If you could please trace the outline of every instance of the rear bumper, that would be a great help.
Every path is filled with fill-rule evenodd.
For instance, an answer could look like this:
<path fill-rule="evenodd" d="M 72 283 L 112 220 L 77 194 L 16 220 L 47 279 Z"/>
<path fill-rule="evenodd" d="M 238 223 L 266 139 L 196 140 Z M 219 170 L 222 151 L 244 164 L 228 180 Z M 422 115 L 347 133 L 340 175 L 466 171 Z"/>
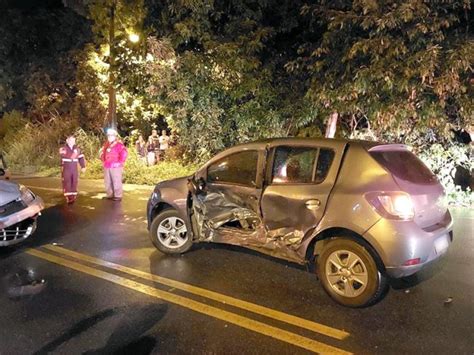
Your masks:
<path fill-rule="evenodd" d="M 453 240 L 453 234 L 452 230 L 453 224 L 451 216 L 448 211 L 443 221 L 435 227 L 424 229 L 420 228 L 414 221 L 398 221 L 382 219 L 378 222 L 363 235 L 372 243 L 385 265 L 386 273 L 393 278 L 399 278 L 411 275 L 419 271 L 428 265 L 438 260 L 446 254 Z M 406 265 L 407 261 L 419 259 L 415 265 Z"/>

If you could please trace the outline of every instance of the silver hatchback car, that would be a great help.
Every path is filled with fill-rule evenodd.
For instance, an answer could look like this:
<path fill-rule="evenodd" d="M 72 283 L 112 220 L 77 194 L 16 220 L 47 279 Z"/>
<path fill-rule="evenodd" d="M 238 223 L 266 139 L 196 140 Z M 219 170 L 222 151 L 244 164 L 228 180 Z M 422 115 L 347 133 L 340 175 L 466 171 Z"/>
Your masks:
<path fill-rule="evenodd" d="M 444 191 L 434 174 L 404 145 L 342 140 L 285 138 L 264 140 L 235 146 L 215 156 L 192 176 L 162 182 L 157 185 L 148 203 L 148 225 L 152 242 L 162 252 L 172 254 L 187 252 L 195 242 L 214 242 L 238 245 L 300 264 L 313 264 L 324 289 L 336 301 L 346 306 L 359 307 L 375 303 L 388 289 L 387 277 L 398 278 L 413 274 L 446 253 L 452 241 L 452 219 L 447 207 Z"/>

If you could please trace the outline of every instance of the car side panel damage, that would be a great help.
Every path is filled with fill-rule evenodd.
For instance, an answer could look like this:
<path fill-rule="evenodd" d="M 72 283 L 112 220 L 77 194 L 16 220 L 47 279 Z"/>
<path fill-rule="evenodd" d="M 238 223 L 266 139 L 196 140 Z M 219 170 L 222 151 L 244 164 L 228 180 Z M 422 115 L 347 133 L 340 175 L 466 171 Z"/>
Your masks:
<path fill-rule="evenodd" d="M 242 200 L 242 195 L 232 189 L 225 189 L 215 192 L 202 192 L 191 195 L 192 201 L 193 223 L 197 228 L 197 237 L 198 241 L 232 244 L 247 247 L 269 255 L 301 263 L 305 262 L 298 253 L 304 236 L 304 231 L 287 228 L 281 228 L 270 230 L 263 223 L 259 209 L 258 202 L 250 203 Z"/>

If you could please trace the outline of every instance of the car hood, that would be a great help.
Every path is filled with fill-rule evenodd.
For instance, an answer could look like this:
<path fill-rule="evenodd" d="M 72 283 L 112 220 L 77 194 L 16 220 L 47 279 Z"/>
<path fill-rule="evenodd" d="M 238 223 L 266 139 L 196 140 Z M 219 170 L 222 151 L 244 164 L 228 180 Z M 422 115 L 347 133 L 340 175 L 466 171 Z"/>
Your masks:
<path fill-rule="evenodd" d="M 4 205 L 19 198 L 21 196 L 20 189 L 19 185 L 15 183 L 2 180 L 0 180 L 0 206 Z"/>
<path fill-rule="evenodd" d="M 169 188 L 167 187 L 176 188 L 182 186 L 186 186 L 189 178 L 191 177 L 189 176 L 185 176 L 187 177 L 182 177 L 169 180 L 167 180 L 160 182 L 156 185 L 156 188 Z"/>

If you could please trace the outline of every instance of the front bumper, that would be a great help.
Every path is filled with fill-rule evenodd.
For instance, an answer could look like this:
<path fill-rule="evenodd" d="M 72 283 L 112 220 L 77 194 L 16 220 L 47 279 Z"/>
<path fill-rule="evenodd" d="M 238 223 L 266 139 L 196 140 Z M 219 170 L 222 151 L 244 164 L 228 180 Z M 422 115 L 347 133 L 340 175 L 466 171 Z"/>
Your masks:
<path fill-rule="evenodd" d="M 378 222 L 364 234 L 365 238 L 370 241 L 380 256 L 385 266 L 386 273 L 393 278 L 399 278 L 411 275 L 419 271 L 428 265 L 444 256 L 448 250 L 453 240 L 453 234 L 452 230 L 453 226 L 451 215 L 447 212 L 442 222 L 434 226 L 427 228 L 420 228 L 414 221 L 401 221 L 382 219 Z M 415 265 L 405 265 L 409 260 L 420 259 Z"/>
<path fill-rule="evenodd" d="M 35 200 L 30 203 L 27 207 L 15 213 L 0 218 L 0 246 L 8 246 L 16 244 L 28 238 L 32 234 L 33 234 L 36 228 L 36 218 L 44 208 L 43 200 L 40 197 L 36 196 Z"/>

